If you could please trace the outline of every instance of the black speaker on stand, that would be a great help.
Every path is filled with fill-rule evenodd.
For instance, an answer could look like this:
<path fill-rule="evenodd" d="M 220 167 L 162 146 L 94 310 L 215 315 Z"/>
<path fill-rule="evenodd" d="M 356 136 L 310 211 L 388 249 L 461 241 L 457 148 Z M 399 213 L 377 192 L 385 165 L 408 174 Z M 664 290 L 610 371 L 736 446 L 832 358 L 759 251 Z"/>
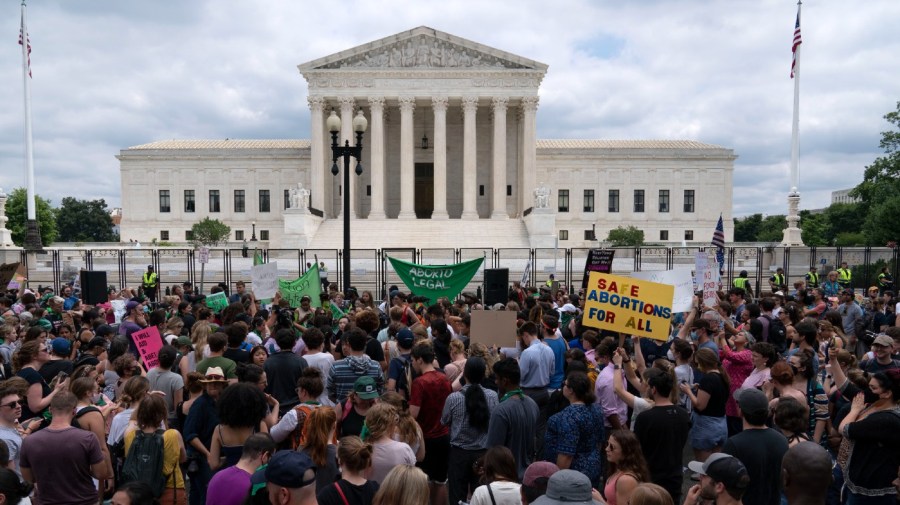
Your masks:
<path fill-rule="evenodd" d="M 485 293 L 485 305 L 489 307 L 497 303 L 505 304 L 508 300 L 509 284 L 509 268 L 500 268 L 496 269 L 484 269 Z"/>
<path fill-rule="evenodd" d="M 82 270 L 80 273 L 80 281 L 81 297 L 84 303 L 90 305 L 95 305 L 107 301 L 107 273 L 104 271 L 90 271 Z"/>

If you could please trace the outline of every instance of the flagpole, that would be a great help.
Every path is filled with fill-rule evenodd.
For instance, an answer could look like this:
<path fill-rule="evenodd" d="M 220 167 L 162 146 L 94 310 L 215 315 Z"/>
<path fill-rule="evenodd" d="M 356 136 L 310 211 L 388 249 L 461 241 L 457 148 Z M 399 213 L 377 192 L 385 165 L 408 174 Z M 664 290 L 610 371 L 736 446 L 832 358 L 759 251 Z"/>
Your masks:
<path fill-rule="evenodd" d="M 802 2 L 798 0 L 797 20 L 794 37 L 792 72 L 794 83 L 791 151 L 790 174 L 790 190 L 787 198 L 788 200 L 787 226 L 784 230 L 782 245 L 787 246 L 803 246 L 802 233 L 798 226 L 800 218 L 799 213 L 800 196 L 799 189 L 799 106 L 800 72 L 801 63 L 800 56 L 802 45 L 799 41 L 800 17 Z"/>
<path fill-rule="evenodd" d="M 23 62 L 23 77 L 25 120 L 25 145 L 27 193 L 27 221 L 26 226 L 25 249 L 30 251 L 43 252 L 39 226 L 36 217 L 35 186 L 34 175 L 31 100 L 30 81 L 30 43 L 27 31 L 26 20 L 26 2 L 23 0 L 21 7 L 21 39 Z"/>

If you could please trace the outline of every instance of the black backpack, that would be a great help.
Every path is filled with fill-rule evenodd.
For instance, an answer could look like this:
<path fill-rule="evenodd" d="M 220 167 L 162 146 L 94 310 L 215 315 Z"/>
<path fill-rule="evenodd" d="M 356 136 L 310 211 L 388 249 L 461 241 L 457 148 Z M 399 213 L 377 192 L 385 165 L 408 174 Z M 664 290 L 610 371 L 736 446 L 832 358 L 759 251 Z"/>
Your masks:
<path fill-rule="evenodd" d="M 784 324 L 780 319 L 765 315 L 763 316 L 769 321 L 768 338 L 768 342 L 773 345 L 778 353 L 782 354 L 787 350 L 786 333 L 786 328 Z"/>
<path fill-rule="evenodd" d="M 122 484 L 137 481 L 148 482 L 156 498 L 160 498 L 165 490 L 168 476 L 163 473 L 164 447 L 163 430 L 158 430 L 151 435 L 138 430 L 126 456 L 120 474 Z"/>
<path fill-rule="evenodd" d="M 418 375 L 413 368 L 409 356 L 401 356 L 393 359 L 402 360 L 402 372 L 396 382 L 395 388 L 400 393 L 408 400 L 411 393 L 411 385 L 413 380 L 418 377 Z"/>

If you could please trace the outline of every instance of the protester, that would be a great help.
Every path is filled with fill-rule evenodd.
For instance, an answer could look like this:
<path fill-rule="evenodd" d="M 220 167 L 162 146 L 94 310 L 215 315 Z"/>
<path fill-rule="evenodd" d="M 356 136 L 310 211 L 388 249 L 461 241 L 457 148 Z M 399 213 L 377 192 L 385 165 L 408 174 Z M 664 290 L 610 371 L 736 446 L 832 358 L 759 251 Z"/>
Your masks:
<path fill-rule="evenodd" d="M 442 409 L 451 391 L 451 385 L 444 374 L 434 368 L 435 355 L 432 346 L 425 341 L 414 346 L 411 353 L 413 369 L 420 375 L 412 382 L 409 404 L 411 415 L 417 420 L 422 429 L 425 442 L 425 457 L 420 466 L 428 477 L 432 503 L 447 501 L 447 490 L 446 485 L 450 447 L 450 430 L 440 422 Z"/>
<path fill-rule="evenodd" d="M 264 472 L 269 503 L 281 505 L 316 505 L 315 485 L 317 468 L 308 456 L 295 451 L 278 451 L 269 461 Z"/>
<path fill-rule="evenodd" d="M 415 454 L 408 444 L 395 440 L 393 436 L 397 429 L 399 418 L 395 408 L 385 403 L 378 403 L 371 408 L 366 415 L 366 425 L 369 431 L 365 442 L 372 443 L 373 449 L 372 468 L 368 478 L 380 484 L 382 483 L 391 469 L 398 465 L 416 465 L 416 459 Z"/>
<path fill-rule="evenodd" d="M 691 428 L 691 445 L 693 449 L 695 458 L 699 461 L 705 461 L 709 455 L 720 450 L 728 435 L 725 407 L 729 394 L 730 380 L 721 365 L 715 352 L 708 349 L 702 348 L 697 351 L 695 358 L 698 368 L 704 375 L 700 380 L 695 394 L 690 384 L 681 384 L 680 389 L 690 400 L 693 407 L 693 424 Z"/>
<path fill-rule="evenodd" d="M 160 498 L 162 502 L 182 505 L 186 504 L 185 485 L 180 467 L 180 464 L 187 460 L 185 446 L 181 435 L 176 429 L 167 429 L 162 434 L 163 443 L 162 472 L 166 479 L 165 490 Z M 150 395 L 142 401 L 135 414 L 137 429 L 126 434 L 124 439 L 126 460 L 137 436 L 150 437 L 154 436 L 167 418 L 167 408 L 163 399 L 158 395 Z"/>
<path fill-rule="evenodd" d="M 832 479 L 832 457 L 820 445 L 806 441 L 792 447 L 787 451 L 782 461 L 782 483 L 787 505 L 819 505 L 825 503 L 828 489 Z"/>
<path fill-rule="evenodd" d="M 222 370 L 215 366 L 207 370 L 205 378 L 200 381 L 204 387 L 204 393 L 196 399 L 191 406 L 184 424 L 183 435 L 184 440 L 188 447 L 188 456 L 191 461 L 187 468 L 187 473 L 190 479 L 190 486 L 189 501 L 190 505 L 205 505 L 207 486 L 212 474 L 209 464 L 210 449 L 215 428 L 220 423 L 216 407 L 216 402 L 228 383 Z"/>
<path fill-rule="evenodd" d="M 603 493 L 608 505 L 626 505 L 630 503 L 630 498 L 637 485 L 642 482 L 648 482 L 650 478 L 649 470 L 642 454 L 639 440 L 632 432 L 621 428 L 610 433 L 606 447 L 606 459 L 609 464 Z"/>
<path fill-rule="evenodd" d="M 268 463 L 275 451 L 275 443 L 267 433 L 257 433 L 250 436 L 244 444 L 240 460 L 234 465 L 218 472 L 210 480 L 207 491 L 207 503 L 221 505 L 241 505 L 251 488 L 251 476 L 258 468 Z"/>
<path fill-rule="evenodd" d="M 16 505 L 22 502 L 23 499 L 27 499 L 33 488 L 32 484 L 22 481 L 18 474 L 7 468 L 0 468 L 0 496 L 4 505 Z"/>
<path fill-rule="evenodd" d="M 700 475 L 700 483 L 692 486 L 688 491 L 683 505 L 700 505 L 702 501 L 712 503 L 716 505 L 733 505 L 742 503 L 742 498 L 750 484 L 750 478 L 744 465 L 735 457 L 722 453 L 717 453 L 709 456 L 705 462 L 691 461 L 688 465 L 690 470 Z"/>
<path fill-rule="evenodd" d="M 599 406 L 595 404 L 594 394 L 590 387 L 590 382 L 585 374 L 577 372 L 569 375 L 563 383 L 563 394 L 570 403 L 566 409 L 548 419 L 545 445 L 546 449 L 545 455 L 547 460 L 555 463 L 561 469 L 572 469 L 581 472 L 589 478 L 595 485 L 599 483 L 601 475 L 601 456 L 598 448 L 604 437 L 603 422 L 604 416 Z"/>
<path fill-rule="evenodd" d="M 483 457 L 483 479 L 484 485 L 477 487 L 472 494 L 469 505 L 517 505 L 521 504 L 520 484 L 518 483 L 516 463 L 511 451 L 507 447 L 498 446 L 489 448 Z"/>
<path fill-rule="evenodd" d="M 319 491 L 317 495 L 318 505 L 367 505 L 371 504 L 379 488 L 378 482 L 368 479 L 367 475 L 372 466 L 373 456 L 373 444 L 363 442 L 359 437 L 352 436 L 342 438 L 339 443 L 337 452 L 339 465 L 342 471 L 339 480 Z"/>
<path fill-rule="evenodd" d="M 410 505 L 428 505 L 430 492 L 428 477 L 423 471 L 414 466 L 401 464 L 396 466 L 388 473 L 374 497 L 371 505 L 393 505 L 397 504 Z"/>
<path fill-rule="evenodd" d="M 216 407 L 219 423 L 212 432 L 211 443 L 207 457 L 209 467 L 214 471 L 232 466 L 237 463 L 241 456 L 245 442 L 254 433 L 268 431 L 265 422 L 267 404 L 264 395 L 256 385 L 245 383 L 230 384 L 223 390 L 216 401 Z M 209 370 L 218 370 L 214 367 Z"/>

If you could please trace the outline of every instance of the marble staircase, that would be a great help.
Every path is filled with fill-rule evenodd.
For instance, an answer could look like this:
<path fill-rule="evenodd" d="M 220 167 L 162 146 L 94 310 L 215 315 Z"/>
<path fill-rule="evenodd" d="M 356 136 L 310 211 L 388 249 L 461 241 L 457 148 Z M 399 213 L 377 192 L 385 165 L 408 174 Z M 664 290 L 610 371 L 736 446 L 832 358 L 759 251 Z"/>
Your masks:
<path fill-rule="evenodd" d="M 529 235 L 523 220 L 514 218 L 504 220 L 496 219 L 463 220 L 459 219 L 440 220 L 414 219 L 403 220 L 395 219 L 351 219 L 351 249 L 399 248 L 530 248 Z M 328 219 L 322 222 L 308 246 L 311 249 L 339 249 L 343 247 L 343 219 Z"/>

